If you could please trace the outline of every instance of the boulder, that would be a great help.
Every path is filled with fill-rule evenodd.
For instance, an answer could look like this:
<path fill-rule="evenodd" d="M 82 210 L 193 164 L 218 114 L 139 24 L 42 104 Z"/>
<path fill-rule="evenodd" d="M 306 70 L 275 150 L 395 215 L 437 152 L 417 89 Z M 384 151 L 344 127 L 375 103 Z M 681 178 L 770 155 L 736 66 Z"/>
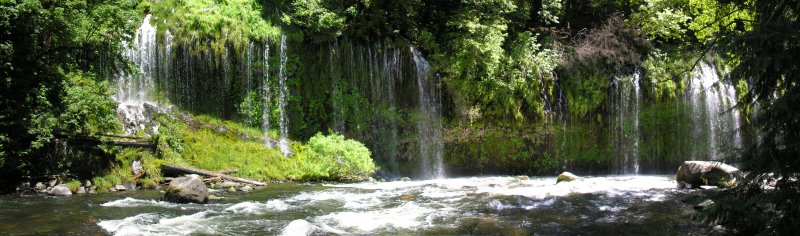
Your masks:
<path fill-rule="evenodd" d="M 253 187 L 249 186 L 250 185 L 246 185 L 240 188 L 240 190 L 244 192 L 248 192 L 253 190 Z"/>
<path fill-rule="evenodd" d="M 410 181 L 412 180 L 408 177 L 404 177 L 400 178 L 400 181 L 404 181 L 405 182 Z"/>
<path fill-rule="evenodd" d="M 569 172 L 563 172 L 557 177 L 557 181 L 556 184 L 560 183 L 561 182 L 568 182 L 573 181 L 579 178 L 579 177 Z"/>
<path fill-rule="evenodd" d="M 86 193 L 86 188 L 82 186 L 80 187 L 79 187 L 76 193 L 79 194 L 86 194 L 87 192 Z"/>
<path fill-rule="evenodd" d="M 238 190 L 234 187 L 231 187 L 226 190 L 229 192 L 235 192 Z"/>
<path fill-rule="evenodd" d="M 167 201 L 179 203 L 207 203 L 209 196 L 208 189 L 202 181 L 197 175 L 191 175 L 189 176 L 181 177 L 173 179 L 165 190 L 164 195 L 162 199 Z"/>
<path fill-rule="evenodd" d="M 53 187 L 48 193 L 49 195 L 60 196 L 68 196 L 72 195 L 72 194 L 68 187 L 64 184 L 60 184 Z"/>
<path fill-rule="evenodd" d="M 529 180 L 529 177 L 525 175 L 521 175 L 513 177 L 518 180 Z"/>
<path fill-rule="evenodd" d="M 89 187 L 89 189 L 87 193 L 90 194 L 96 194 L 97 192 L 97 186 L 93 186 Z"/>
<path fill-rule="evenodd" d="M 681 189 L 688 188 L 699 188 L 704 185 L 709 186 L 716 186 L 722 188 L 735 186 L 737 177 L 741 177 L 741 173 L 737 168 L 720 162 L 708 161 L 686 161 L 679 166 L 676 175 L 677 188 Z"/>

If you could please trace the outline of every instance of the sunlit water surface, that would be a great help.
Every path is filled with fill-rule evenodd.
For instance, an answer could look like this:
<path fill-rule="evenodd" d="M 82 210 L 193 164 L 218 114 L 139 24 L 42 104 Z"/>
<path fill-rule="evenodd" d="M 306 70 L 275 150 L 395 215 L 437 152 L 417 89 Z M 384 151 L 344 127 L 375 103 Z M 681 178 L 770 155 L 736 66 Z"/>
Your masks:
<path fill-rule="evenodd" d="M 530 234 L 699 234 L 700 225 L 691 221 L 691 208 L 679 200 L 687 193 L 675 189 L 675 183 L 671 176 L 616 176 L 612 177 L 590 177 L 556 185 L 553 177 L 522 180 L 511 177 L 481 177 L 399 182 L 344 184 L 275 184 L 249 193 L 213 193 L 224 198 L 207 204 L 177 204 L 159 201 L 160 193 L 156 191 L 140 191 L 94 195 L 76 195 L 64 198 L 34 196 L 30 197 L 0 196 L 0 204 L 4 209 L 0 215 L 0 231 L 9 234 L 51 233 L 56 234 L 170 235 L 199 234 L 239 235 L 258 234 L 308 235 L 353 234 Z"/>

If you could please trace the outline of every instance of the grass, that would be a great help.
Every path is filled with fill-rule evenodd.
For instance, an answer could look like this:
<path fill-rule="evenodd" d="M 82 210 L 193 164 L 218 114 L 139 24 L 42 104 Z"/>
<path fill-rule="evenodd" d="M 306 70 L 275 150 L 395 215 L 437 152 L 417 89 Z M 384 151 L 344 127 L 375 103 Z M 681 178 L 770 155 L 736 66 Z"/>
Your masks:
<path fill-rule="evenodd" d="M 117 161 L 109 174 L 102 178 L 98 177 L 93 180 L 98 187 L 97 191 L 102 192 L 124 180 L 133 182 L 132 163 L 137 159 L 141 160 L 146 174 L 140 179 L 136 180 L 146 188 L 154 188 L 163 178 L 160 168 L 162 164 L 171 164 L 192 167 L 216 172 L 231 169 L 239 170 L 229 175 L 259 181 L 288 180 L 304 181 L 317 180 L 345 180 L 349 181 L 364 179 L 378 168 L 372 162 L 370 151 L 359 142 L 345 139 L 339 135 L 326 136 L 319 134 L 308 145 L 295 141 L 289 141 L 294 155 L 286 158 L 277 148 L 268 148 L 264 145 L 263 133 L 259 130 L 236 122 L 223 120 L 208 116 L 177 116 L 161 115 L 155 119 L 160 124 L 159 133 L 153 139 L 157 146 L 155 153 L 140 149 L 129 148 L 117 150 Z M 275 132 L 268 132 L 271 138 L 275 139 Z"/>

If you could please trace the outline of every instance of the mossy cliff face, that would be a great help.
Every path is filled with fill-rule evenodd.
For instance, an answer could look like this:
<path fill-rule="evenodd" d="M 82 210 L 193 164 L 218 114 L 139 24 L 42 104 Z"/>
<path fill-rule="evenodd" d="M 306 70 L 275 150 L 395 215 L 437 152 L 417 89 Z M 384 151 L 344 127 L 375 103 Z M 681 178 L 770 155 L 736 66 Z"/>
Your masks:
<path fill-rule="evenodd" d="M 456 27 L 450 37 L 434 37 L 441 29 L 433 25 L 409 24 L 393 34 L 382 26 L 370 32 L 362 19 L 378 6 L 368 3 L 316 5 L 306 2 L 241 2 L 241 6 L 232 6 L 235 1 L 217 4 L 209 1 L 165 1 L 151 4 L 149 8 L 158 27 L 158 95 L 190 112 L 239 121 L 252 128 L 270 124 L 275 129 L 285 111 L 289 137 L 303 141 L 321 131 L 337 132 L 365 143 L 385 172 L 395 175 L 415 175 L 426 148 L 420 141 L 419 126 L 427 115 L 421 110 L 414 51 L 430 59 L 429 73 L 440 94 L 442 121 L 447 128 L 442 132 L 448 169 L 459 174 L 482 173 L 552 173 L 564 168 L 580 169 L 594 173 L 664 173 L 681 160 L 717 158 L 721 152 L 697 151 L 695 147 L 715 144 L 691 145 L 686 137 L 703 138 L 689 122 L 699 112 L 686 101 L 691 78 L 692 57 L 681 48 L 663 44 L 653 45 L 618 18 L 608 19 L 586 33 L 592 36 L 611 35 L 615 43 L 610 47 L 588 37 L 565 49 L 558 38 L 522 31 L 512 22 L 500 28 L 486 28 L 489 36 L 480 38 L 470 29 Z M 424 11 L 405 20 L 438 16 L 445 22 L 503 25 L 495 16 L 475 13 L 480 22 L 459 18 L 473 7 L 480 8 L 483 3 L 470 3 L 442 15 Z M 283 112 L 275 98 L 282 88 L 278 78 L 282 66 L 286 80 L 287 104 Z M 518 10 L 513 4 L 492 9 L 513 15 Z M 285 50 L 281 46 L 281 36 L 286 36 Z M 747 87 L 737 84 L 736 89 L 744 92 Z M 325 13 L 318 20 L 313 12 Z"/>

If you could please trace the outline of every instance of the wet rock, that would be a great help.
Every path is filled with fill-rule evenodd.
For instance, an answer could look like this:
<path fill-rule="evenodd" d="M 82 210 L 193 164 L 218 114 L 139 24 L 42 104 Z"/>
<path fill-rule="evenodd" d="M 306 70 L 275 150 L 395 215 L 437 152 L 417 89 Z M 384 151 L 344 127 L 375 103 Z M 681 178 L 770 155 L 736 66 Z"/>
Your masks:
<path fill-rule="evenodd" d="M 513 177 L 518 180 L 529 180 L 529 177 L 525 175 L 521 175 Z"/>
<path fill-rule="evenodd" d="M 57 179 L 54 179 L 49 182 L 49 187 L 55 187 L 57 185 L 58 181 Z"/>
<path fill-rule="evenodd" d="M 82 187 L 79 187 L 76 193 L 79 194 L 86 194 L 87 192 L 85 187 L 81 186 Z"/>
<path fill-rule="evenodd" d="M 698 204 L 696 204 L 693 208 L 698 211 L 701 211 L 710 206 L 714 204 L 714 201 L 708 199 Z"/>
<path fill-rule="evenodd" d="M 226 182 L 222 182 L 221 187 L 224 188 L 238 187 L 242 186 L 240 184 L 235 182 L 225 181 Z"/>
<path fill-rule="evenodd" d="M 737 168 L 720 162 L 708 161 L 686 161 L 677 169 L 676 178 L 677 186 L 679 189 L 690 188 L 698 188 L 709 185 L 724 188 L 735 186 L 737 177 L 741 177 L 741 173 Z"/>
<path fill-rule="evenodd" d="M 54 187 L 49 191 L 48 192 L 49 195 L 60 196 L 68 196 L 72 195 L 71 191 L 67 187 L 65 184 L 61 184 Z"/>
<path fill-rule="evenodd" d="M 712 228 L 712 232 L 716 234 L 722 235 L 726 235 L 728 234 L 728 230 L 723 226 L 721 225 L 717 225 Z"/>
<path fill-rule="evenodd" d="M 89 194 L 96 194 L 97 192 L 96 188 L 98 187 L 94 186 L 91 186 L 88 191 Z"/>
<path fill-rule="evenodd" d="M 34 189 L 37 191 L 41 192 L 45 190 L 47 187 L 41 182 L 37 182 L 35 185 Z"/>
<path fill-rule="evenodd" d="M 225 198 L 223 197 L 222 197 L 214 195 L 209 195 L 209 200 L 221 200 Z"/>
<path fill-rule="evenodd" d="M 92 182 L 90 180 L 86 180 L 85 184 L 83 185 L 87 187 L 92 187 Z"/>
<path fill-rule="evenodd" d="M 412 180 L 408 177 L 404 177 L 400 178 L 400 181 L 404 181 L 405 182 L 410 181 Z"/>
<path fill-rule="evenodd" d="M 116 185 L 115 187 L 114 185 L 114 190 L 119 191 L 125 191 L 129 189 L 122 185 Z"/>
<path fill-rule="evenodd" d="M 573 181 L 579 178 L 579 177 L 569 172 L 563 172 L 557 177 L 557 181 L 556 184 L 560 183 L 561 182 L 568 182 Z"/>
<path fill-rule="evenodd" d="M 248 192 L 253 190 L 253 187 L 249 186 L 250 185 L 246 185 L 241 188 L 240 189 L 241 191 Z"/>
<path fill-rule="evenodd" d="M 226 190 L 229 192 L 235 192 L 238 190 L 234 187 L 230 187 Z"/>
<path fill-rule="evenodd" d="M 209 196 L 208 190 L 204 183 L 200 179 L 197 175 L 192 175 L 188 176 L 173 179 L 165 190 L 163 200 L 179 203 L 207 203 Z"/>

